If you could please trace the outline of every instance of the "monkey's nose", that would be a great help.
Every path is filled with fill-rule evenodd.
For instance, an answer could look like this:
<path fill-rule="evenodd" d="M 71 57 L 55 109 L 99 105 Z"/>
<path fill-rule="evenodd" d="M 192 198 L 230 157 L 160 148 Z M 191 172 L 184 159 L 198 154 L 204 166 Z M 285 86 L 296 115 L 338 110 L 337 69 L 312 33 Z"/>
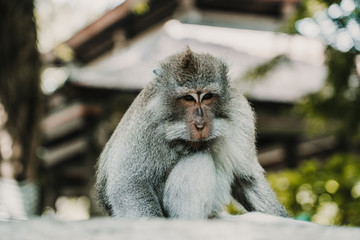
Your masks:
<path fill-rule="evenodd" d="M 198 107 L 195 111 L 195 116 L 198 117 L 202 118 L 204 116 L 203 111 L 201 107 Z"/>
<path fill-rule="evenodd" d="M 195 125 L 197 130 L 202 130 L 204 127 L 204 125 Z"/>
<path fill-rule="evenodd" d="M 203 116 L 204 116 L 203 111 L 201 107 L 198 107 L 195 111 L 195 126 L 197 130 L 202 130 L 204 128 L 205 124 Z"/>
<path fill-rule="evenodd" d="M 205 126 L 205 124 L 203 120 L 201 119 L 199 119 L 199 120 L 195 122 L 195 126 L 197 130 L 202 130 Z"/>

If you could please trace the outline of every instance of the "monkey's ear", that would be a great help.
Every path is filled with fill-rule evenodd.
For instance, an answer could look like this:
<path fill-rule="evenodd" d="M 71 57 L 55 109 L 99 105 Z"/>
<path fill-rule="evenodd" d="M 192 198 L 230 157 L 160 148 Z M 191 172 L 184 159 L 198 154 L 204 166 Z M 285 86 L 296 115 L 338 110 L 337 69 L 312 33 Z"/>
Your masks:
<path fill-rule="evenodd" d="M 159 68 L 157 68 L 153 70 L 153 73 L 156 75 L 161 77 L 162 75 L 162 70 Z"/>

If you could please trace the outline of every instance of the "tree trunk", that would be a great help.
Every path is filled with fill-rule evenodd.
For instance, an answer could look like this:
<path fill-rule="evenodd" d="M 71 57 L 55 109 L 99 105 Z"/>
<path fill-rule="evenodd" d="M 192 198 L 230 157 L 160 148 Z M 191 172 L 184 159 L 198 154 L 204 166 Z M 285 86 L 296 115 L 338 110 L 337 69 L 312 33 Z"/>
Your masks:
<path fill-rule="evenodd" d="M 34 18 L 34 6 L 32 0 L 0 0 L 0 96 L 0 104 L 3 105 L 8 116 L 8 120 L 3 128 L 8 132 L 12 139 L 13 145 L 12 144 L 13 153 L 11 157 L 6 159 L 2 156 L 0 151 L 0 159 L 2 163 L 6 162 L 13 166 L 18 166 L 14 178 L 20 180 L 35 177 L 36 173 L 37 163 L 36 150 L 39 143 L 38 125 L 41 111 L 40 69 L 41 65 L 39 55 L 37 51 L 36 44 L 37 39 Z"/>

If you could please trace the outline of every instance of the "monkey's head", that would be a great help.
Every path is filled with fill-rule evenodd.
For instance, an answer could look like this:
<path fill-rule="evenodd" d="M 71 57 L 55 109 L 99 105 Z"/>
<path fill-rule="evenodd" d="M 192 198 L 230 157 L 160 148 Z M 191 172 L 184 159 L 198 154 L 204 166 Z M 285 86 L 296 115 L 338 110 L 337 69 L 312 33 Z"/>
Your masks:
<path fill-rule="evenodd" d="M 166 105 L 167 112 L 166 127 L 166 137 L 168 141 L 177 140 L 182 140 L 191 146 L 196 148 L 223 134 L 227 126 L 222 126 L 227 117 L 227 104 L 229 96 L 228 91 L 228 79 L 227 74 L 228 70 L 226 65 L 223 61 L 208 54 L 200 54 L 192 52 L 189 47 L 185 51 L 171 56 L 167 58 L 160 64 L 160 68 L 154 71 L 157 76 L 156 81 L 161 91 L 162 100 Z"/>

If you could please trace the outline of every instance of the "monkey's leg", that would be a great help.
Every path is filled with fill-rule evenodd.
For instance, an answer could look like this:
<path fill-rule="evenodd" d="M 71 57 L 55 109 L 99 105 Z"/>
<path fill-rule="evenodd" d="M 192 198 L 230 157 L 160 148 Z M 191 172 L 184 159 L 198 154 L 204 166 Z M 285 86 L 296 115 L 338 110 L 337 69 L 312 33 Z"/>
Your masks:
<path fill-rule="evenodd" d="M 248 211 L 256 211 L 278 216 L 289 217 L 288 213 L 279 201 L 264 176 L 260 176 L 252 179 L 247 179 L 236 177 L 232 186 L 232 194 L 235 199 Z"/>
<path fill-rule="evenodd" d="M 215 182 L 216 184 L 215 167 L 211 155 L 205 151 L 200 153 L 196 153 L 181 159 L 170 173 L 165 185 L 163 204 L 170 218 L 203 219 L 208 218 L 212 211 L 215 192 Z"/>
<path fill-rule="evenodd" d="M 114 186 L 109 190 L 109 202 L 111 206 L 112 214 L 114 217 L 121 218 L 161 217 L 165 217 L 164 216 L 159 200 L 154 191 L 148 183 L 140 182 L 134 182 L 135 180 L 131 181 L 125 181 L 121 182 Z"/>

